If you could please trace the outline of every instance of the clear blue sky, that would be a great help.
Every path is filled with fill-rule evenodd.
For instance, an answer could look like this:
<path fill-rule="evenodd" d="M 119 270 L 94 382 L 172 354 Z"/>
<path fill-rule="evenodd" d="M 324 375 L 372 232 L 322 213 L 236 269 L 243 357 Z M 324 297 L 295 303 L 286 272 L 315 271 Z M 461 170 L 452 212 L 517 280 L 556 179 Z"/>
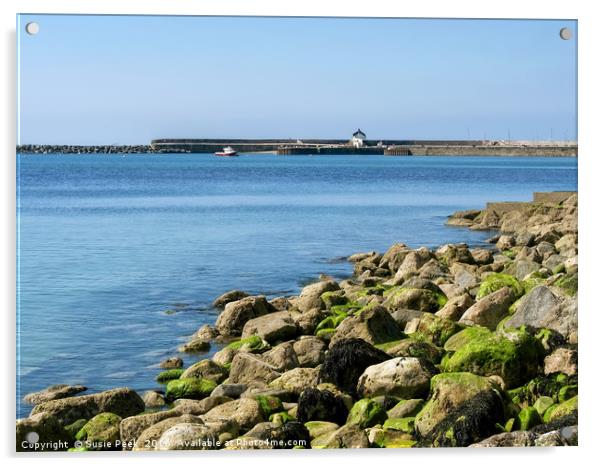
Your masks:
<path fill-rule="evenodd" d="M 569 26 L 577 34 L 574 21 L 498 20 L 344 19 L 25 15 L 18 19 L 20 107 L 20 143 L 94 144 L 113 143 L 146 143 L 156 137 L 238 137 L 347 138 L 358 126 L 372 139 L 396 138 L 495 139 L 550 139 L 576 138 L 576 40 L 564 41 L 559 38 L 560 27 Z M 40 23 L 40 32 L 33 37 L 22 32 L 29 20 Z"/>

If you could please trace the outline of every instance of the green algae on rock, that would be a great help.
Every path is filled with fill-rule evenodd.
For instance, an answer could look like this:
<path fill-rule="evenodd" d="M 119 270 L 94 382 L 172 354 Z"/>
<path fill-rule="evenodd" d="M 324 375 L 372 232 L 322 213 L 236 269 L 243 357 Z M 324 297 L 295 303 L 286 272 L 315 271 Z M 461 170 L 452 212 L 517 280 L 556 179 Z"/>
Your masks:
<path fill-rule="evenodd" d="M 413 434 L 415 429 L 414 425 L 415 419 L 414 417 L 406 417 L 404 418 L 389 418 L 384 422 L 383 427 L 386 430 L 395 430 L 404 432 L 409 434 Z"/>
<path fill-rule="evenodd" d="M 182 374 L 184 373 L 184 369 L 169 369 L 158 374 L 156 378 L 157 381 L 161 383 L 165 383 L 170 381 L 172 380 L 179 379 Z"/>
<path fill-rule="evenodd" d="M 270 345 L 257 335 L 254 335 L 234 341 L 227 345 L 226 348 L 234 350 L 244 351 L 246 352 L 259 353 L 265 351 L 270 348 Z"/>
<path fill-rule="evenodd" d="M 382 424 L 387 418 L 387 414 L 385 410 L 382 406 L 371 399 L 365 398 L 356 402 L 351 409 L 347 418 L 346 424 L 358 425 L 361 429 L 371 427 L 377 424 Z"/>
<path fill-rule="evenodd" d="M 75 439 L 79 441 L 84 441 L 84 446 L 92 450 L 112 450 L 121 449 L 121 445 L 117 444 L 120 438 L 119 426 L 122 418 L 114 413 L 102 413 L 95 416 L 86 423 L 75 435 Z"/>
<path fill-rule="evenodd" d="M 431 380 L 431 396 L 420 412 L 416 415 L 415 422 L 416 434 L 421 441 L 436 446 L 466 446 L 497 432 L 496 424 L 503 421 L 504 413 L 502 397 L 499 391 L 489 379 L 467 372 L 436 374 Z"/>
<path fill-rule="evenodd" d="M 207 379 L 191 378 L 185 378 L 169 381 L 166 387 L 166 399 L 170 401 L 181 398 L 196 399 L 202 399 L 210 395 L 210 394 L 217 386 L 216 382 Z"/>
<path fill-rule="evenodd" d="M 479 288 L 477 295 L 477 299 L 480 299 L 487 295 L 504 287 L 508 287 L 512 288 L 516 297 L 520 297 L 524 291 L 523 287 L 517 278 L 511 275 L 502 273 L 492 273 L 484 279 Z"/>
<path fill-rule="evenodd" d="M 465 371 L 484 376 L 498 375 L 503 379 L 507 387 L 516 387 L 536 376 L 538 372 L 539 363 L 543 356 L 543 351 L 540 342 L 521 329 L 503 334 L 493 332 L 480 328 L 467 328 L 457 336 L 458 340 L 462 339 L 466 342 L 459 346 L 451 356 L 444 358 L 442 362 L 442 367 L 445 372 L 460 372 Z"/>

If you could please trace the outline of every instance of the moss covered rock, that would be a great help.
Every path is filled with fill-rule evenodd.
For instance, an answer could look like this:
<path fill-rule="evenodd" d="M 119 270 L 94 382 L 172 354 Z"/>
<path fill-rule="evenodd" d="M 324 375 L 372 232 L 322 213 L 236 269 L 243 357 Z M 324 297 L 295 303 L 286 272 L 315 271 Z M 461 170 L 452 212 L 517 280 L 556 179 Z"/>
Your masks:
<path fill-rule="evenodd" d="M 507 387 L 516 387 L 537 375 L 539 363 L 543 355 L 541 344 L 524 330 L 518 330 L 503 334 L 490 332 L 480 328 L 469 328 L 462 331 L 463 335 L 458 338 L 466 341 L 463 345 L 459 346 L 451 356 L 442 360 L 442 367 L 445 372 L 469 372 L 484 376 L 498 375 L 503 379 Z"/>
<path fill-rule="evenodd" d="M 406 325 L 405 331 L 416 341 L 424 341 L 440 347 L 442 347 L 450 337 L 464 328 L 464 326 L 450 320 L 431 314 L 425 313 L 418 319 L 414 319 Z"/>
<path fill-rule="evenodd" d="M 552 406 L 545 414 L 544 421 L 549 422 L 553 421 L 559 418 L 569 415 L 578 410 L 578 396 L 574 396 L 566 401 L 557 405 Z"/>
<path fill-rule="evenodd" d="M 518 415 L 519 426 L 519 430 L 528 430 L 534 427 L 542 422 L 540 415 L 535 407 L 526 407 L 521 410 Z"/>
<path fill-rule="evenodd" d="M 366 428 L 371 427 L 377 424 L 382 424 L 387 418 L 387 414 L 385 410 L 382 406 L 371 399 L 365 397 L 354 404 L 347 418 L 346 424 L 351 424 L 359 426 L 361 428 Z"/>
<path fill-rule="evenodd" d="M 179 379 L 182 374 L 183 372 L 184 374 L 184 369 L 168 369 L 170 370 L 163 371 L 157 375 L 156 380 L 161 383 L 165 383 L 170 381 L 172 380 Z"/>
<path fill-rule="evenodd" d="M 120 438 L 119 424 L 123 418 L 113 413 L 102 413 L 95 416 L 86 423 L 75 436 L 76 440 L 84 441 L 84 446 L 91 450 L 121 450 L 121 445 L 116 444 Z"/>
<path fill-rule="evenodd" d="M 205 379 L 193 378 L 185 378 L 183 379 L 173 380 L 168 383 L 166 387 L 166 399 L 170 401 L 181 398 L 196 399 L 202 399 L 210 395 L 217 385 L 214 381 Z"/>
<path fill-rule="evenodd" d="M 280 426 L 286 424 L 287 422 L 291 422 L 296 420 L 296 418 L 291 415 L 287 412 L 286 411 L 282 411 L 280 412 L 274 413 L 269 416 L 269 421 L 275 424 Z"/>
<path fill-rule="evenodd" d="M 346 305 L 349 301 L 345 294 L 344 290 L 338 290 L 336 291 L 330 291 L 323 293 L 320 297 L 326 309 L 330 309 L 332 307 L 336 305 Z"/>
<path fill-rule="evenodd" d="M 312 439 L 322 436 L 322 435 L 331 433 L 339 429 L 339 425 L 332 422 L 320 421 L 309 421 L 305 423 L 305 425 L 309 432 L 311 440 Z"/>
<path fill-rule="evenodd" d="M 258 335 L 254 335 L 234 341 L 228 344 L 226 348 L 243 352 L 260 353 L 269 349 L 270 345 L 266 342 Z"/>
<path fill-rule="evenodd" d="M 552 399 L 553 403 L 559 402 L 559 394 L 563 387 L 571 385 L 576 385 L 577 381 L 577 376 L 570 377 L 563 374 L 551 374 L 544 376 L 538 376 L 531 380 L 526 385 L 507 391 L 514 403 L 523 406 L 534 405 L 539 398 L 548 397 Z"/>
<path fill-rule="evenodd" d="M 338 341 L 351 338 L 359 338 L 373 345 L 401 339 L 404 335 L 397 323 L 390 314 L 384 307 L 376 305 L 367 307 L 359 313 L 343 320 L 337 329 L 331 340 L 330 348 Z"/>
<path fill-rule="evenodd" d="M 399 431 L 391 430 L 383 431 L 382 435 L 376 440 L 375 444 L 382 448 L 410 448 L 417 444 L 416 440 L 406 433 Z"/>
<path fill-rule="evenodd" d="M 577 384 L 570 384 L 572 385 L 567 385 L 561 388 L 558 393 L 558 400 L 561 404 L 562 403 L 569 400 L 571 398 L 575 397 L 578 393 L 578 388 Z"/>
<path fill-rule="evenodd" d="M 425 312 L 435 312 L 442 308 L 447 302 L 447 297 L 441 292 L 437 292 L 426 289 L 411 288 L 400 286 L 387 290 L 383 295 L 386 299 L 383 305 L 388 309 L 392 311 L 400 309 L 413 309 Z"/>
<path fill-rule="evenodd" d="M 315 336 L 322 338 L 323 340 L 330 341 L 337 330 L 334 328 L 324 328 L 315 332 Z"/>
<path fill-rule="evenodd" d="M 384 422 L 383 427 L 386 430 L 394 430 L 404 432 L 409 434 L 413 434 L 415 429 L 414 425 L 415 419 L 414 417 L 406 417 L 404 418 L 389 418 Z"/>
<path fill-rule="evenodd" d="M 324 319 L 317 324 L 315 331 L 317 335 L 321 330 L 328 329 L 336 329 L 339 325 L 347 316 L 347 314 L 341 313 L 342 314 L 337 314 L 329 316 Z"/>
<path fill-rule="evenodd" d="M 577 273 L 572 273 L 564 275 L 555 281 L 554 280 L 553 285 L 561 289 L 565 293 L 570 296 L 576 296 L 578 289 L 578 277 Z"/>
<path fill-rule="evenodd" d="M 258 403 L 261 409 L 264 418 L 268 419 L 271 415 L 275 413 L 283 410 L 282 401 L 278 397 L 270 395 L 260 395 L 253 397 Z"/>
<path fill-rule="evenodd" d="M 75 439 L 76 434 L 85 426 L 88 421 L 87 419 L 80 419 L 70 424 L 65 426 L 64 428 L 68 435 L 73 439 Z"/>
<path fill-rule="evenodd" d="M 509 287 L 513 290 L 516 297 L 520 297 L 524 291 L 523 287 L 517 278 L 509 274 L 497 273 L 492 273 L 483 280 L 479 288 L 477 295 L 477 299 L 481 299 L 491 293 L 505 287 Z"/>
<path fill-rule="evenodd" d="M 420 412 L 416 415 L 415 422 L 416 433 L 419 439 L 426 444 L 436 446 L 467 446 L 497 432 L 496 424 L 503 422 L 504 416 L 503 399 L 497 387 L 487 378 L 465 372 L 458 373 L 445 373 L 434 376 L 431 380 L 431 395 L 429 400 Z"/>
<path fill-rule="evenodd" d="M 553 405 L 554 405 L 554 399 L 551 397 L 547 396 L 543 396 L 539 398 L 538 398 L 533 405 L 533 406 L 537 411 L 541 418 L 542 415 L 543 416 L 546 411 Z"/>

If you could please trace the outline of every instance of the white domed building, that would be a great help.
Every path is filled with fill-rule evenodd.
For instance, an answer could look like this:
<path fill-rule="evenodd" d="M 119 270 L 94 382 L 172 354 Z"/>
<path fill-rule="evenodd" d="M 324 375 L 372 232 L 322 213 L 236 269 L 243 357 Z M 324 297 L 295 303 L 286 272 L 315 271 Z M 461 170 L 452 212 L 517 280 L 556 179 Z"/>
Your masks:
<path fill-rule="evenodd" d="M 353 133 L 351 140 L 349 141 L 352 146 L 356 148 L 359 148 L 364 146 L 364 142 L 366 139 L 366 134 L 359 129 L 357 131 Z"/>

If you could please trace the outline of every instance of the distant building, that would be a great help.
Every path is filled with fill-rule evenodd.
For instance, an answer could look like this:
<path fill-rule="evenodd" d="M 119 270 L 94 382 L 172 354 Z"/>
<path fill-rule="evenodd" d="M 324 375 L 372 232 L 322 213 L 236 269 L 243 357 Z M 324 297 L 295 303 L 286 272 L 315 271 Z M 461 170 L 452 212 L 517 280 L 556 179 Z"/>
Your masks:
<path fill-rule="evenodd" d="M 357 131 L 353 133 L 350 143 L 352 146 L 356 148 L 363 147 L 366 137 L 365 133 L 360 130 L 362 129 L 358 129 Z"/>

